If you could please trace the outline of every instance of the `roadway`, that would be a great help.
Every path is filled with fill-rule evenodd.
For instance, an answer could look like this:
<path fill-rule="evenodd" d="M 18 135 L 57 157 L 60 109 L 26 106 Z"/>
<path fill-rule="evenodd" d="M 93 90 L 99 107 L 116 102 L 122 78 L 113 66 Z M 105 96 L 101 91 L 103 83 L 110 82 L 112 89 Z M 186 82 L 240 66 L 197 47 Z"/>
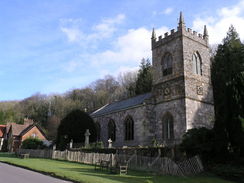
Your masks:
<path fill-rule="evenodd" d="M 0 163 L 0 183 L 70 183 L 72 182 L 62 180 L 45 175 L 32 171 L 17 167 L 9 165 L 4 163 Z"/>

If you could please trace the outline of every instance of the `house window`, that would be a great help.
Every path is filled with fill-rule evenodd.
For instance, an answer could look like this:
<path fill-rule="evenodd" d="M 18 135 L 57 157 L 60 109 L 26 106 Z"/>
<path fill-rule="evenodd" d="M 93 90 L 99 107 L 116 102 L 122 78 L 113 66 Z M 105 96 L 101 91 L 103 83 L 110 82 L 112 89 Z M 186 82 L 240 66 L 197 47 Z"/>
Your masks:
<path fill-rule="evenodd" d="M 108 124 L 108 139 L 112 139 L 110 140 L 114 141 L 116 140 L 116 126 L 114 120 L 111 119 Z"/>
<path fill-rule="evenodd" d="M 195 52 L 192 57 L 193 67 L 193 73 L 200 75 L 202 75 L 202 63 L 201 58 L 198 52 Z"/>
<path fill-rule="evenodd" d="M 173 61 L 172 56 L 170 53 L 166 53 L 164 57 L 162 59 L 162 66 L 163 76 L 169 75 L 172 74 L 172 59 Z"/>
<path fill-rule="evenodd" d="M 125 120 L 125 140 L 133 140 L 134 138 L 134 122 L 131 116 L 128 116 Z"/>
<path fill-rule="evenodd" d="M 96 125 L 97 139 L 97 141 L 100 141 L 101 137 L 100 138 L 101 131 L 101 127 L 99 123 L 97 121 Z"/>
<path fill-rule="evenodd" d="M 162 136 L 164 140 L 170 140 L 174 139 L 174 131 L 173 116 L 169 113 L 168 113 L 164 115 L 162 122 L 162 130 L 163 128 L 162 132 L 163 134 Z"/>
<path fill-rule="evenodd" d="M 36 138 L 37 136 L 34 132 L 31 136 L 32 138 Z"/>

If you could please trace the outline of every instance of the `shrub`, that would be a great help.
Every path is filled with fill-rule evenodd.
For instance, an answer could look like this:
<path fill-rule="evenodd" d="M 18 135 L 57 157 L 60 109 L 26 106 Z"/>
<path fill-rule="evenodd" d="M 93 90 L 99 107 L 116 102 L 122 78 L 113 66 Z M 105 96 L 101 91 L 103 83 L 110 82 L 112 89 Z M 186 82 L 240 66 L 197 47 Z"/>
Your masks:
<path fill-rule="evenodd" d="M 75 110 L 71 112 L 63 119 L 62 119 L 60 124 L 58 128 L 57 139 L 57 148 L 61 150 L 67 149 L 67 145 L 72 139 L 74 143 L 80 143 L 85 141 L 85 137 L 84 135 L 86 131 L 86 129 L 89 129 L 90 134 L 89 139 L 90 142 L 95 142 L 97 139 L 97 135 L 95 123 L 94 123 L 92 118 L 86 113 L 79 110 Z"/>
<path fill-rule="evenodd" d="M 21 148 L 26 149 L 43 149 L 45 146 L 41 140 L 37 138 L 30 138 L 32 137 L 25 139 L 22 143 L 22 144 Z"/>
<path fill-rule="evenodd" d="M 218 176 L 225 178 L 225 179 L 234 181 L 242 183 L 244 182 L 244 178 L 243 174 L 244 170 L 244 167 L 239 165 L 239 166 L 231 164 L 216 164 L 212 166 L 211 167 L 210 171 Z"/>
<path fill-rule="evenodd" d="M 188 130 L 186 134 L 183 136 L 183 140 L 181 144 L 180 145 L 180 149 L 185 152 L 186 152 L 187 156 L 189 156 L 200 155 L 203 160 L 207 161 L 211 160 L 212 153 L 213 147 L 213 143 L 214 135 L 213 130 L 211 130 L 203 127 L 201 128 L 196 128 Z"/>

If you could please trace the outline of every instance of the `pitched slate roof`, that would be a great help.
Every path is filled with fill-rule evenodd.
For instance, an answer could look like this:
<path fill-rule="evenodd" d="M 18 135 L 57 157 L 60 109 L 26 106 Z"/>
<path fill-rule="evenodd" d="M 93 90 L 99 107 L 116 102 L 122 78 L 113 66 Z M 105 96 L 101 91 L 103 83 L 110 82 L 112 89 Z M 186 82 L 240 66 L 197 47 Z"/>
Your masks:
<path fill-rule="evenodd" d="M 114 112 L 120 111 L 128 108 L 140 105 L 142 105 L 146 99 L 149 99 L 152 95 L 151 93 L 147 93 L 145 94 L 139 95 L 131 98 L 115 102 L 111 103 L 112 104 L 107 104 L 99 109 L 95 111 L 92 113 L 91 114 L 92 117 L 95 117 L 107 114 Z"/>
<path fill-rule="evenodd" d="M 6 125 L 0 125 L 0 138 L 3 138 L 6 130 Z"/>

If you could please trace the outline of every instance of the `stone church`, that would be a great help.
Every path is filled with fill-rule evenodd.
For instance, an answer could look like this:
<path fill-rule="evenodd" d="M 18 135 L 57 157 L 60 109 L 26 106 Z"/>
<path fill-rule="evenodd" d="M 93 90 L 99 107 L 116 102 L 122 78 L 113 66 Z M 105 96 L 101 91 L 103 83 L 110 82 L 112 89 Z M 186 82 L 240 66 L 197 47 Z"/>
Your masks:
<path fill-rule="evenodd" d="M 204 26 L 204 31 L 203 35 L 191 30 L 190 28 L 186 28 L 182 12 L 180 16 L 177 30 L 172 30 L 157 38 L 153 28 L 151 41 L 153 78 L 153 88 L 151 93 L 148 93 L 124 100 L 108 104 L 99 109 L 91 114 L 92 117 L 96 123 L 98 132 L 98 140 L 107 145 L 109 137 L 113 142 L 113 146 L 117 147 L 128 146 L 151 146 L 153 141 L 165 146 L 169 146 L 180 143 L 185 132 L 192 128 L 205 127 L 210 128 L 213 126 L 214 114 L 214 109 L 213 96 L 210 73 L 210 58 L 208 38 L 209 38 L 206 26 Z"/>

